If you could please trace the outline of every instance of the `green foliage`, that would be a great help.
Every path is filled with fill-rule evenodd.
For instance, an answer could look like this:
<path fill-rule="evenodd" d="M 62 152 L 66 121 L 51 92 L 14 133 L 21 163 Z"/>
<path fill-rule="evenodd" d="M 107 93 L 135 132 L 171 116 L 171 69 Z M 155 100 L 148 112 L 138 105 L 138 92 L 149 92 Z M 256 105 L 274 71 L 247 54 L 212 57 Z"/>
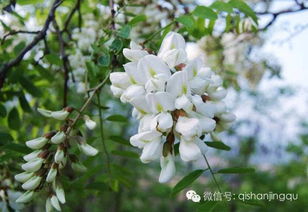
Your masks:
<path fill-rule="evenodd" d="M 203 174 L 206 170 L 195 170 L 184 177 L 175 185 L 172 191 L 171 195 L 174 196 L 181 191 L 189 186 Z"/>

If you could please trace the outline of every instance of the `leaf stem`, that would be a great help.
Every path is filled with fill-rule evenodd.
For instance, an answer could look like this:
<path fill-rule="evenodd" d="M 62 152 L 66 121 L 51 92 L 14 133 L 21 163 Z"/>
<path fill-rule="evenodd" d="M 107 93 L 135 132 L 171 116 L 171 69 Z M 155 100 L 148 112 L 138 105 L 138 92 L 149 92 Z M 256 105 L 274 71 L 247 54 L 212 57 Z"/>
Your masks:
<path fill-rule="evenodd" d="M 98 105 L 97 104 L 99 111 L 99 115 L 100 127 L 100 131 L 103 147 L 104 152 L 106 156 L 106 160 L 108 172 L 111 173 L 110 162 L 110 158 L 105 141 L 104 134 L 104 128 L 101 107 L 100 97 L 99 93 L 97 93 L 97 97 Z"/>
<path fill-rule="evenodd" d="M 222 190 L 221 190 L 219 185 L 217 181 L 214 173 L 207 159 L 207 158 L 203 152 L 202 154 L 203 156 L 209 169 L 212 176 L 213 180 L 215 183 L 220 193 L 222 193 Z"/>

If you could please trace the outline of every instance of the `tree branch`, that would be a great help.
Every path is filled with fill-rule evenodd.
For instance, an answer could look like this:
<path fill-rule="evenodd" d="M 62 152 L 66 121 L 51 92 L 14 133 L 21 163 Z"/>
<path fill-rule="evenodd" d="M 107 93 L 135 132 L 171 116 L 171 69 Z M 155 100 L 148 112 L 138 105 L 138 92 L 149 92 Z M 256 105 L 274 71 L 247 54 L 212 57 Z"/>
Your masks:
<path fill-rule="evenodd" d="M 27 52 L 29 51 L 35 46 L 43 39 L 44 39 L 47 33 L 47 31 L 49 28 L 50 23 L 52 22 L 55 16 L 55 12 L 57 8 L 63 1 L 64 0 L 55 0 L 49 12 L 48 16 L 42 29 L 34 38 L 19 54 L 16 58 L 2 65 L 2 67 L 0 69 L 0 89 L 3 87 L 6 76 L 8 71 L 13 67 L 19 64 L 22 60 Z"/>
<path fill-rule="evenodd" d="M 296 8 L 290 8 L 276 12 L 271 12 L 267 11 L 263 12 L 256 12 L 256 14 L 260 16 L 265 15 L 271 15 L 272 17 L 272 18 L 264 27 L 260 29 L 260 31 L 264 31 L 265 30 L 269 27 L 277 20 L 278 16 L 285 14 L 291 13 L 295 13 L 303 11 L 308 9 L 308 7 L 303 4 L 304 3 L 298 3 L 300 2 L 296 1 L 297 6 L 300 6 Z"/>
<path fill-rule="evenodd" d="M 64 72 L 64 76 L 63 95 L 63 107 L 66 107 L 67 105 L 68 90 L 68 86 L 69 74 L 70 70 L 68 56 L 65 52 L 65 46 L 66 44 L 63 38 L 62 33 L 64 31 L 60 31 L 60 29 L 55 19 L 53 21 L 53 25 L 56 31 L 58 38 L 59 42 L 60 54 L 62 61 Z"/>
<path fill-rule="evenodd" d="M 7 37 L 17 34 L 37 34 L 41 31 L 32 31 L 20 30 L 16 30 L 18 31 L 12 30 L 14 31 L 11 31 L 5 35 L 3 37 L 1 43 L 2 46 L 5 41 Z"/>

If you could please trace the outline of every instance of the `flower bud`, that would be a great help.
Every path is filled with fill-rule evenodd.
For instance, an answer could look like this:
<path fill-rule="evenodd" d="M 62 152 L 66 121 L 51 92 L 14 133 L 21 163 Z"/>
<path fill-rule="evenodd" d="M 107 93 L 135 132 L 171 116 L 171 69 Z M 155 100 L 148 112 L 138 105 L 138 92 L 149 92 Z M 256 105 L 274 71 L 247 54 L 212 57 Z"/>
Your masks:
<path fill-rule="evenodd" d="M 57 175 L 57 165 L 55 164 L 53 164 L 47 175 L 46 180 L 46 182 L 50 183 L 54 181 Z"/>
<path fill-rule="evenodd" d="M 71 166 L 74 171 L 81 172 L 86 172 L 87 170 L 87 168 L 85 166 L 78 162 L 72 162 Z"/>
<path fill-rule="evenodd" d="M 22 169 L 23 169 L 28 172 L 34 172 L 38 171 L 41 167 L 43 163 L 44 159 L 40 158 L 36 158 L 36 159 L 30 161 L 22 165 Z"/>
<path fill-rule="evenodd" d="M 39 185 L 41 181 L 42 177 L 38 176 L 34 176 L 31 178 L 23 184 L 22 183 L 22 188 L 26 190 L 32 190 L 36 189 Z"/>
<path fill-rule="evenodd" d="M 55 187 L 55 190 L 54 188 L 57 197 L 59 201 L 63 204 L 65 204 L 66 201 L 65 196 L 64 190 L 61 185 L 57 184 Z"/>
<path fill-rule="evenodd" d="M 52 212 L 53 210 L 51 203 L 51 202 L 50 198 L 47 198 L 45 208 L 46 212 Z"/>
<path fill-rule="evenodd" d="M 35 139 L 34 139 L 26 142 L 26 144 L 29 148 L 34 149 L 39 149 L 43 147 L 48 141 L 48 139 L 44 137 L 40 137 Z"/>
<path fill-rule="evenodd" d="M 34 191 L 27 191 L 24 193 L 16 199 L 16 202 L 19 203 L 26 203 L 31 201 L 33 197 L 34 193 Z"/>
<path fill-rule="evenodd" d="M 59 164 L 62 162 L 65 156 L 64 157 L 64 153 L 63 149 L 59 148 L 58 148 L 56 152 L 54 157 L 54 161 Z"/>
<path fill-rule="evenodd" d="M 182 160 L 185 161 L 194 161 L 201 157 L 201 152 L 197 144 L 193 141 L 187 141 L 182 138 L 180 142 L 179 148 L 179 152 Z"/>
<path fill-rule="evenodd" d="M 140 158 L 143 163 L 148 163 L 154 160 L 159 158 L 161 155 L 163 147 L 163 145 L 160 138 L 158 138 L 146 144 L 144 147 Z"/>
<path fill-rule="evenodd" d="M 51 113 L 52 111 L 39 108 L 37 109 L 40 114 L 46 117 L 51 117 Z"/>
<path fill-rule="evenodd" d="M 161 183 L 165 183 L 172 179 L 172 178 L 175 174 L 176 168 L 175 170 L 175 165 L 173 155 L 169 154 L 168 155 L 167 157 L 161 157 L 160 166 L 161 164 L 161 170 L 159 178 L 159 182 Z"/>
<path fill-rule="evenodd" d="M 86 127 L 90 130 L 93 130 L 96 126 L 96 122 L 90 119 L 89 116 L 85 115 L 84 118 Z"/>
<path fill-rule="evenodd" d="M 65 140 L 66 136 L 64 132 L 63 131 L 59 131 L 51 138 L 51 142 L 55 144 L 59 144 L 63 142 Z"/>
<path fill-rule="evenodd" d="M 71 112 L 66 111 L 68 110 L 62 109 L 64 110 L 56 111 L 51 112 L 51 117 L 58 120 L 65 120 L 70 113 Z"/>
<path fill-rule="evenodd" d="M 58 200 L 56 196 L 54 194 L 50 199 L 51 204 L 57 211 L 61 211 L 61 208 Z"/>
<path fill-rule="evenodd" d="M 38 157 L 38 155 L 43 151 L 41 150 L 38 150 L 34 151 L 24 156 L 23 155 L 23 159 L 26 161 L 29 161 L 34 159 Z"/>
<path fill-rule="evenodd" d="M 34 174 L 33 172 L 22 172 L 22 173 L 15 175 L 15 180 L 23 183 L 30 179 Z"/>
<path fill-rule="evenodd" d="M 81 151 L 86 155 L 89 156 L 95 156 L 98 152 L 98 150 L 90 145 L 86 143 L 81 143 L 79 146 Z"/>

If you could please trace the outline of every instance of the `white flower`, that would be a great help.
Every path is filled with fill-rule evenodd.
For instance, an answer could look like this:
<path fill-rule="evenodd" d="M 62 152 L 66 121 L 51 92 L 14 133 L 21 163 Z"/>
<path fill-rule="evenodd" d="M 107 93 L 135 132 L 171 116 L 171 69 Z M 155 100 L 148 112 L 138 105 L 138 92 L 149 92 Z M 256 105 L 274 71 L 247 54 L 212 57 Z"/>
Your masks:
<path fill-rule="evenodd" d="M 140 72 L 145 73 L 147 79 L 156 78 L 160 73 L 160 76 L 166 80 L 168 80 L 171 75 L 171 73 L 168 66 L 158 57 L 154 55 L 147 55 L 138 61 L 137 69 L 139 73 Z"/>
<path fill-rule="evenodd" d="M 41 150 L 38 150 L 34 151 L 24 156 L 23 155 L 23 159 L 26 161 L 29 161 L 34 159 L 38 157 L 38 155 L 43 151 Z"/>
<path fill-rule="evenodd" d="M 51 204 L 53 207 L 54 208 L 58 211 L 61 211 L 61 208 L 58 200 L 56 196 L 54 194 L 50 199 Z"/>
<path fill-rule="evenodd" d="M 131 85 L 128 74 L 123 72 L 112 72 L 109 77 L 112 84 L 111 86 L 111 90 L 114 96 L 119 97 L 120 97 L 126 88 Z"/>
<path fill-rule="evenodd" d="M 50 183 L 54 181 L 57 175 L 57 168 L 52 167 L 49 171 L 46 178 L 46 182 Z"/>
<path fill-rule="evenodd" d="M 59 111 L 55 111 L 51 112 L 51 117 L 58 120 L 64 120 L 66 119 L 70 112 L 65 109 Z"/>
<path fill-rule="evenodd" d="M 193 96 L 192 97 L 192 101 L 196 108 L 196 112 L 197 112 L 201 114 L 210 118 L 213 118 L 215 113 L 216 113 L 216 105 L 211 102 L 207 101 L 208 102 L 203 102 L 202 98 L 200 96 L 196 95 L 195 95 Z"/>
<path fill-rule="evenodd" d="M 89 130 L 91 130 L 95 129 L 96 125 L 96 122 L 90 119 L 89 116 L 85 115 L 84 116 L 85 124 Z"/>
<path fill-rule="evenodd" d="M 15 175 L 15 180 L 23 183 L 30 179 L 34 174 L 33 172 L 22 172 L 22 173 Z"/>
<path fill-rule="evenodd" d="M 201 152 L 198 146 L 195 142 L 194 140 L 185 140 L 182 136 L 181 142 L 180 140 L 179 150 L 180 156 L 183 161 L 192 161 L 197 160 L 200 156 L 201 158 Z"/>
<path fill-rule="evenodd" d="M 180 64 L 186 63 L 187 57 L 186 53 L 184 49 L 172 49 L 162 54 L 161 57 L 168 65 L 171 69 Z"/>
<path fill-rule="evenodd" d="M 86 143 L 82 142 L 79 146 L 81 151 L 86 155 L 89 156 L 95 156 L 98 152 L 98 150 L 90 145 Z"/>
<path fill-rule="evenodd" d="M 54 188 L 57 197 L 59 201 L 63 204 L 66 202 L 65 197 L 64 189 L 62 188 L 63 187 L 57 184 L 56 186 L 55 184 L 55 190 Z"/>
<path fill-rule="evenodd" d="M 175 109 L 174 102 L 174 97 L 170 94 L 166 92 L 157 92 L 155 93 L 150 93 L 146 95 L 146 98 L 148 103 L 151 107 L 152 112 L 155 113 L 170 111 L 174 110 Z"/>
<path fill-rule="evenodd" d="M 163 113 L 159 113 L 152 121 L 152 129 L 157 130 L 161 132 L 166 132 L 170 130 L 173 125 L 173 120 L 171 114 L 167 112 L 161 112 Z"/>
<path fill-rule="evenodd" d="M 34 159 L 22 165 L 22 169 L 23 169 L 28 172 L 34 172 L 38 171 L 41 167 L 43 163 L 44 159 L 40 158 L 35 158 L 37 159 Z"/>
<path fill-rule="evenodd" d="M 159 58 L 160 57 L 167 52 L 171 50 L 177 49 L 181 49 L 185 50 L 186 44 L 184 38 L 178 33 L 173 32 L 169 32 L 165 37 L 162 42 L 160 49 L 158 53 Z"/>
<path fill-rule="evenodd" d="M 139 148 L 144 148 L 146 144 L 152 141 L 161 141 L 161 135 L 163 135 L 159 132 L 154 130 L 152 131 L 148 131 L 139 133 L 131 137 L 130 140 L 131 145 L 132 145 Z"/>
<path fill-rule="evenodd" d="M 16 199 L 16 202 L 19 203 L 27 203 L 31 201 L 33 197 L 34 193 L 34 191 L 27 191 L 24 193 Z"/>
<path fill-rule="evenodd" d="M 42 179 L 42 177 L 38 176 L 34 176 L 29 179 L 29 180 L 22 184 L 22 188 L 26 190 L 32 190 L 36 189 L 39 185 Z"/>
<path fill-rule="evenodd" d="M 175 174 L 176 169 L 175 166 L 173 155 L 170 154 L 170 152 L 167 156 L 167 157 L 162 156 L 160 161 L 161 169 L 161 170 L 159 178 L 159 182 L 161 183 L 165 183 L 172 179 L 172 178 Z"/>
<path fill-rule="evenodd" d="M 148 113 L 152 113 L 151 112 L 150 104 L 149 104 L 144 96 L 137 96 L 133 98 L 130 101 L 130 102 L 136 109 L 140 113 L 144 115 Z"/>
<path fill-rule="evenodd" d="M 189 118 L 181 116 L 178 119 L 175 129 L 177 132 L 187 139 L 189 139 L 196 136 L 201 136 L 202 129 L 200 125 L 200 121 L 196 118 Z"/>
<path fill-rule="evenodd" d="M 225 97 L 227 93 L 227 91 L 225 89 L 221 88 L 219 89 L 216 90 L 216 91 L 209 93 L 209 97 L 212 99 L 218 101 L 216 100 L 220 100 L 224 98 L 225 98 Z"/>
<path fill-rule="evenodd" d="M 66 108 L 65 108 L 59 111 L 52 111 L 39 108 L 38 107 L 38 112 L 42 114 L 42 115 L 47 117 L 51 117 L 58 120 L 65 120 L 70 113 L 71 111 L 72 113 L 72 108 L 68 107 Z"/>
<path fill-rule="evenodd" d="M 222 113 L 219 118 L 223 121 L 226 122 L 231 122 L 235 121 L 236 117 L 233 113 L 231 113 L 225 112 L 227 113 Z"/>
<path fill-rule="evenodd" d="M 126 74 L 127 73 L 131 84 L 137 84 L 141 85 L 145 84 L 146 80 L 145 73 L 144 71 L 138 68 L 138 62 L 130 62 L 123 65 L 123 66 L 125 70 Z"/>
<path fill-rule="evenodd" d="M 145 94 L 145 90 L 143 86 L 137 85 L 132 85 L 128 87 L 121 96 L 120 100 L 124 103 L 126 102 L 130 102 L 134 97 L 141 96 Z"/>
<path fill-rule="evenodd" d="M 64 153 L 63 149 L 59 148 L 58 148 L 56 152 L 54 157 L 54 161 L 59 164 L 63 161 L 65 156 Z"/>
<path fill-rule="evenodd" d="M 29 148 L 34 149 L 39 149 L 43 147 L 48 141 L 49 140 L 45 137 L 38 137 L 40 138 L 33 139 L 29 141 L 26 142 L 26 144 Z"/>
<path fill-rule="evenodd" d="M 45 208 L 46 212 L 52 212 L 53 210 L 51 203 L 50 197 L 49 199 L 48 197 L 46 201 Z"/>
<path fill-rule="evenodd" d="M 126 48 L 123 49 L 123 55 L 128 59 L 131 61 L 136 61 L 149 54 L 148 53 L 148 52 L 144 50 L 141 49 L 143 48 L 135 43 L 136 42 L 131 41 L 130 45 L 130 49 Z"/>
<path fill-rule="evenodd" d="M 161 140 L 162 139 L 156 139 L 149 142 L 144 145 L 142 153 L 140 158 L 143 163 L 148 163 L 156 159 L 160 158 L 161 154 L 162 154 L 163 144 Z"/>
<path fill-rule="evenodd" d="M 55 144 L 59 144 L 63 142 L 65 140 L 66 136 L 64 132 L 63 131 L 59 131 L 51 138 L 51 142 Z"/>

